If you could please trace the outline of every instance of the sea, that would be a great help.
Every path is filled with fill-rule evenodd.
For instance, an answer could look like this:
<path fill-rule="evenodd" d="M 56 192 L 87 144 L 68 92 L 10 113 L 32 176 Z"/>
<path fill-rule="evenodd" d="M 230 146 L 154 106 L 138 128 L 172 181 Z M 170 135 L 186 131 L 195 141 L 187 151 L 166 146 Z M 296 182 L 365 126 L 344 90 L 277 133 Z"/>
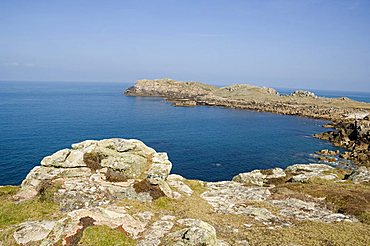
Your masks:
<path fill-rule="evenodd" d="M 123 91 L 133 85 L 128 83 L 35 82 L 6 82 L 2 81 L 0 87 L 0 185 L 19 185 L 30 170 L 41 163 L 42 158 L 64 148 L 68 148 L 74 143 L 89 139 L 122 138 L 132 138 L 141 140 L 149 146 L 160 152 L 167 152 L 173 165 L 172 172 L 190 179 L 199 179 L 207 181 L 229 180 L 236 174 L 256 169 L 265 169 L 275 167 L 284 167 L 296 163 L 311 163 L 316 161 L 312 154 L 316 151 L 326 148 L 336 150 L 329 142 L 313 138 L 312 134 L 327 131 L 322 126 L 326 121 L 307 118 L 216 107 L 201 106 L 197 107 L 175 107 L 161 98 L 149 97 L 129 97 L 123 95 Z M 314 91 L 318 96 L 339 97 L 345 96 L 357 100 L 370 102 L 370 93 L 323 91 Z M 283 93 L 290 90 L 282 89 Z"/>

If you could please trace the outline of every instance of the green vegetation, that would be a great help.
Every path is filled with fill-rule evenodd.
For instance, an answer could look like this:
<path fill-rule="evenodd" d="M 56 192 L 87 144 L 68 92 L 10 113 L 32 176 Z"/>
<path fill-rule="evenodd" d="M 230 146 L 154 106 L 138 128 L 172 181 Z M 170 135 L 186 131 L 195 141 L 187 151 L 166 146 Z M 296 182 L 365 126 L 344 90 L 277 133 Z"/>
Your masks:
<path fill-rule="evenodd" d="M 34 199 L 27 201 L 21 202 L 17 202 L 12 199 L 12 195 L 14 195 L 19 189 L 19 187 L 13 186 L 5 186 L 0 188 L 0 229 L 4 228 L 8 226 L 18 224 L 24 222 L 28 220 L 40 220 L 50 218 L 54 218 L 58 216 L 59 210 L 58 205 L 49 199 L 50 195 L 49 190 L 47 192 L 45 189 L 45 196 L 40 196 Z"/>
<path fill-rule="evenodd" d="M 18 192 L 20 188 L 19 186 L 0 186 L 0 199 L 3 196 L 10 195 L 8 196 L 16 194 L 16 192 Z"/>
<path fill-rule="evenodd" d="M 124 232 L 118 230 L 112 229 L 106 226 L 93 226 L 86 228 L 83 233 L 83 235 L 78 245 L 89 246 L 101 245 L 108 246 L 127 246 L 136 245 L 135 240 L 131 239 L 127 236 L 126 236 Z"/>
<path fill-rule="evenodd" d="M 197 180 L 184 180 L 184 183 L 188 185 L 195 193 L 200 194 L 206 191 L 207 190 L 204 186 L 202 182 Z"/>

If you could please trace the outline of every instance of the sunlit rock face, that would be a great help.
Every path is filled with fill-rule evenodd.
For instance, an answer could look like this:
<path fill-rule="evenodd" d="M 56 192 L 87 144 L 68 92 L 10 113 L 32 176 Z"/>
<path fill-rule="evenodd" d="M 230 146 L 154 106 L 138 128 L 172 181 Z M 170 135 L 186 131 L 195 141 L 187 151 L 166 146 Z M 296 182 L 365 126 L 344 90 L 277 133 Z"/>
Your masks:
<path fill-rule="evenodd" d="M 30 172 L 22 183 L 22 187 L 21 192 L 16 196 L 20 200 L 31 199 L 49 186 L 53 186 L 58 185 L 59 189 L 55 197 L 61 205 L 62 209 L 70 210 L 94 206 L 108 203 L 118 198 L 122 198 L 135 199 L 145 201 L 159 198 L 166 195 L 172 197 L 172 190 L 168 188 L 166 180 L 171 170 L 172 165 L 166 153 L 158 153 L 153 149 L 147 146 L 142 141 L 130 139 L 106 139 L 101 141 L 93 140 L 89 140 L 79 143 L 73 144 L 71 149 L 64 149 L 44 158 L 41 162 L 41 166 L 37 166 Z"/>

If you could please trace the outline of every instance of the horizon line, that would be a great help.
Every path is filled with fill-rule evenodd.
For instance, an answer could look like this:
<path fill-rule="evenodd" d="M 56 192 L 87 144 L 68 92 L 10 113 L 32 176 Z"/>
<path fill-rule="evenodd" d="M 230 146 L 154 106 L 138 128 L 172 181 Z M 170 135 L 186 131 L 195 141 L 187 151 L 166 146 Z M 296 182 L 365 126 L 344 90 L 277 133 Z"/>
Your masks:
<path fill-rule="evenodd" d="M 291 90 L 306 90 L 311 91 L 309 90 L 318 91 L 339 92 L 347 92 L 366 93 L 370 93 L 370 90 L 351 90 L 335 89 L 337 90 L 323 89 L 312 88 L 302 87 L 274 87 L 261 85 L 257 85 L 252 83 L 239 83 L 219 84 L 209 83 L 197 81 L 191 81 L 193 82 L 197 82 L 216 86 L 221 88 L 221 87 L 233 85 L 238 84 L 245 84 L 254 85 L 260 87 L 264 87 L 276 89 Z M 119 83 L 128 84 L 132 83 L 134 85 L 138 79 L 134 80 L 133 82 L 115 81 L 91 81 L 83 80 L 85 81 L 75 80 L 4 80 L 0 79 L 0 83 L 7 82 L 13 83 L 14 82 L 19 82 L 30 83 L 34 82 L 47 83 L 113 83 L 117 84 Z M 173 79 L 180 82 L 190 82 L 190 80 L 186 81 Z"/>

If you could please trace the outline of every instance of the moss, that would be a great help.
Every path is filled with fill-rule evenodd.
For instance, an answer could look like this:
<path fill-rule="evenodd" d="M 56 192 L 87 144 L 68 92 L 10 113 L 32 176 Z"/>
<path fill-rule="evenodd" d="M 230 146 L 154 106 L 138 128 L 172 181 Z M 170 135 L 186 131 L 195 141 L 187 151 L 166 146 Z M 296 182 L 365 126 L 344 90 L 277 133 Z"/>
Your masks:
<path fill-rule="evenodd" d="M 101 162 L 106 156 L 100 153 L 95 152 L 91 152 L 89 153 L 85 153 L 83 157 L 83 160 L 86 165 L 93 171 L 95 171 L 102 168 L 101 166 Z"/>
<path fill-rule="evenodd" d="M 135 240 L 132 239 L 125 235 L 125 233 L 121 232 L 122 231 L 112 229 L 106 226 L 92 226 L 87 228 L 86 228 L 80 241 L 78 245 L 91 246 L 99 245 L 112 246 L 127 246 L 136 245 Z"/>

